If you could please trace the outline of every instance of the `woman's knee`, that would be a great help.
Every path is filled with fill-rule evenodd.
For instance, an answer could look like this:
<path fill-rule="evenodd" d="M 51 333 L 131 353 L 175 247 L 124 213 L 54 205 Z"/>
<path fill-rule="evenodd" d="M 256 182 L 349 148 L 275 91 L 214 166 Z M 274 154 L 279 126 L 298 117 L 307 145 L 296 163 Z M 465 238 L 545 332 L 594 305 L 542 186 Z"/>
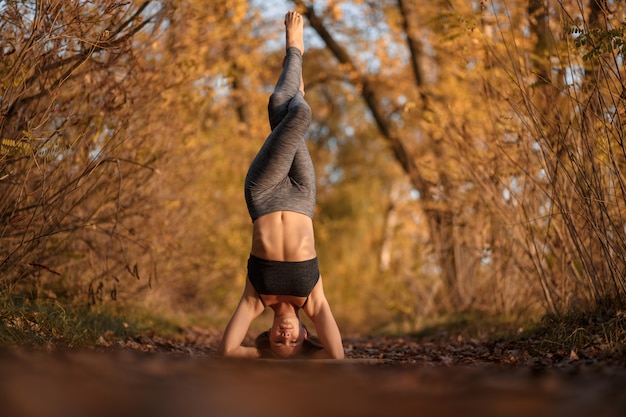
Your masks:
<path fill-rule="evenodd" d="M 276 91 L 270 95 L 268 105 L 270 109 L 277 108 L 283 105 L 291 100 L 291 96 L 285 92 L 277 91 Z"/>
<path fill-rule="evenodd" d="M 294 101 L 290 106 L 289 111 L 291 113 L 293 112 L 295 117 L 302 120 L 311 121 L 312 114 L 310 106 L 303 100 Z"/>

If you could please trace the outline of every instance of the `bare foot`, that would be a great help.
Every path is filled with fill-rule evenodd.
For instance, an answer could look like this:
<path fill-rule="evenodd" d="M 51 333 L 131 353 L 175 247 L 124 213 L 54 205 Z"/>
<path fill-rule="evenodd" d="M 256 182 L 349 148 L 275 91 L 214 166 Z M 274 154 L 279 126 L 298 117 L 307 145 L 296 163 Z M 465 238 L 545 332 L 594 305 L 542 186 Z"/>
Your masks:
<path fill-rule="evenodd" d="M 286 46 L 287 48 L 292 46 L 297 47 L 303 55 L 304 53 L 303 26 L 303 20 L 302 16 L 298 13 L 294 11 L 290 11 L 285 15 L 286 37 Z"/>

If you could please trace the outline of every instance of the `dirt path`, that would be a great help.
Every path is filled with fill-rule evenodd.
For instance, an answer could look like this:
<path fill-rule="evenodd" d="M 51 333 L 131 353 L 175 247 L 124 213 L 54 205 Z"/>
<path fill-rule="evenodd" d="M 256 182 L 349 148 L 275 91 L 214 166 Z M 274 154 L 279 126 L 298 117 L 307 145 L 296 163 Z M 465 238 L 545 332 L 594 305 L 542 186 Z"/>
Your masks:
<path fill-rule="evenodd" d="M 567 357 L 533 358 L 519 350 L 471 344 L 432 344 L 397 338 L 346 338 L 347 361 L 245 361 L 223 360 L 215 356 L 216 336 L 196 332 L 184 340 L 168 341 L 152 337 L 102 347 L 97 350 L 55 350 L 51 352 L 16 349 L 0 350 L 0 417 L 140 416 L 231 417 L 254 415 L 261 416 L 473 416 L 626 416 L 626 366 L 619 361 Z"/>

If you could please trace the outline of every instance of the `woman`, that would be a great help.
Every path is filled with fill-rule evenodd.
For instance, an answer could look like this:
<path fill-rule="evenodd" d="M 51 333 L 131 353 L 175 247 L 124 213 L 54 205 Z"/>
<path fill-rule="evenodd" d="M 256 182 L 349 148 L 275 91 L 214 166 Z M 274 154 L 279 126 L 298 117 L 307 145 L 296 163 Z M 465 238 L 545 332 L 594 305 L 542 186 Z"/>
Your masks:
<path fill-rule="evenodd" d="M 316 255 L 312 222 L 315 200 L 315 175 L 312 163 L 304 138 L 311 120 L 311 110 L 305 100 L 302 77 L 303 33 L 303 19 L 298 13 L 291 11 L 285 15 L 286 37 L 286 53 L 283 69 L 268 105 L 271 133 L 250 166 L 245 183 L 246 202 L 253 223 L 252 246 L 248 264 L 248 277 L 242 297 L 224 333 L 218 352 L 226 357 L 261 357 L 264 350 L 259 347 L 244 347 L 242 343 L 252 321 L 268 307 L 275 311 L 271 329 L 257 338 L 257 342 L 264 341 L 269 344 L 269 352 L 275 357 L 284 358 L 302 355 L 307 351 L 312 357 L 342 359 L 344 355 L 340 332 L 325 296 Z M 309 334 L 299 318 L 300 309 L 313 321 L 319 340 L 319 349 L 310 349 Z"/>

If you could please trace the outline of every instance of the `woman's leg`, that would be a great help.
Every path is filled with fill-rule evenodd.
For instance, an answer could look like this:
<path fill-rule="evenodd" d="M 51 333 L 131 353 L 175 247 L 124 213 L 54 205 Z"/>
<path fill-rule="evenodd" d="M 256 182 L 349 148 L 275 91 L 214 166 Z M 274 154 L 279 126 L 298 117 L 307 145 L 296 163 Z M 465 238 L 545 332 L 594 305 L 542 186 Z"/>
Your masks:
<path fill-rule="evenodd" d="M 315 176 L 310 156 L 306 147 L 304 138 L 311 121 L 311 109 L 303 97 L 302 74 L 302 17 L 291 12 L 286 17 L 285 21 L 287 28 L 287 46 L 286 55 L 282 71 L 268 105 L 269 118 L 272 131 L 257 154 L 248 171 L 245 185 L 246 199 L 253 221 L 258 212 L 265 212 L 269 204 L 278 204 L 284 199 L 314 201 L 315 187 Z M 277 192 L 280 183 L 281 192 Z"/>
<path fill-rule="evenodd" d="M 289 101 L 296 95 L 299 90 L 304 94 L 304 89 L 302 79 L 302 60 L 304 49 L 303 28 L 304 28 L 302 16 L 294 11 L 289 11 L 285 16 L 286 54 L 283 63 L 283 69 L 278 80 L 273 93 L 270 98 L 268 107 L 270 124 L 273 131 L 286 114 Z"/>
<path fill-rule="evenodd" d="M 285 114 L 269 136 L 257 154 L 250 167 L 246 181 L 246 189 L 250 186 L 256 189 L 267 189 L 286 179 L 292 170 L 299 148 L 304 148 L 301 152 L 305 151 L 308 157 L 304 137 L 311 121 L 311 110 L 299 91 L 285 106 Z M 302 160 L 302 154 L 298 159 L 298 165 Z M 294 174 L 299 171 L 296 165 Z"/>
<path fill-rule="evenodd" d="M 303 35 L 303 25 L 302 16 L 290 10 L 285 17 L 286 35 L 286 54 L 282 70 L 268 105 L 269 120 L 272 131 L 255 158 L 251 165 L 246 182 L 246 188 L 251 185 L 258 190 L 268 189 L 291 176 L 297 183 L 308 182 L 308 176 L 304 171 L 308 171 L 312 166 L 304 138 L 311 119 L 311 111 L 303 96 L 302 73 Z M 296 166 L 292 167 L 296 160 Z M 303 164 L 302 169 L 298 166 Z"/>
<path fill-rule="evenodd" d="M 287 113 L 289 103 L 296 95 L 300 91 L 302 75 L 302 55 L 299 49 L 295 47 L 288 47 L 281 74 L 278 80 L 273 93 L 270 97 L 268 105 L 268 112 L 271 129 L 274 130 Z"/>

